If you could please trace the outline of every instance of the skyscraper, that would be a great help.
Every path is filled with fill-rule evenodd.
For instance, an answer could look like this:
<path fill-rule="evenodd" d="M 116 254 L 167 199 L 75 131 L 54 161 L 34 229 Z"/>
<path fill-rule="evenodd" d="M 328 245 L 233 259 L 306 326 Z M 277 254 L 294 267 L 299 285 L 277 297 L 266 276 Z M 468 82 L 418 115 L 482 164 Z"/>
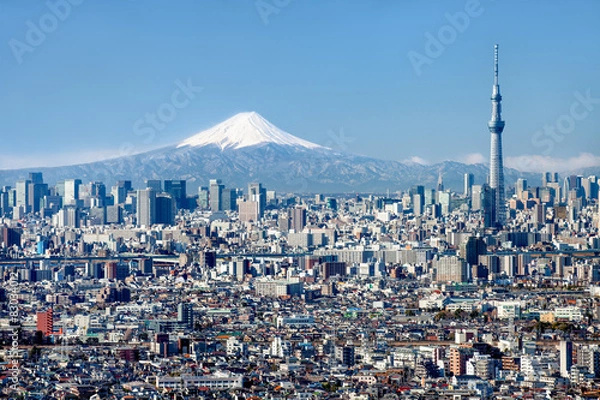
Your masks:
<path fill-rule="evenodd" d="M 29 194 L 28 187 L 31 181 L 27 180 L 24 180 L 16 182 L 16 202 L 15 206 L 18 207 L 22 206 L 25 211 L 29 203 Z"/>
<path fill-rule="evenodd" d="M 214 212 L 223 210 L 222 201 L 222 194 L 224 187 L 220 179 L 211 179 L 209 189 L 210 209 Z"/>
<path fill-rule="evenodd" d="M 471 196 L 471 189 L 474 183 L 474 175 L 471 173 L 465 173 L 464 176 L 464 190 L 463 188 L 464 196 L 467 197 L 467 198 Z"/>
<path fill-rule="evenodd" d="M 68 179 L 64 181 L 64 196 L 63 205 L 76 205 L 79 198 L 79 187 L 82 182 L 80 179 Z"/>
<path fill-rule="evenodd" d="M 254 201 L 259 203 L 259 217 L 263 216 L 266 205 L 266 188 L 263 188 L 260 183 L 249 183 L 248 188 L 247 201 Z"/>
<path fill-rule="evenodd" d="M 164 193 L 156 195 L 155 202 L 155 207 L 156 219 L 155 221 L 157 224 L 174 225 L 175 221 L 176 207 L 176 202 L 171 194 Z"/>
<path fill-rule="evenodd" d="M 143 190 L 137 190 L 137 225 L 140 226 L 150 227 L 155 223 L 156 219 L 156 192 L 151 188 Z"/>
<path fill-rule="evenodd" d="M 187 208 L 187 197 L 186 180 L 164 180 L 164 191 L 172 196 L 178 209 L 182 209 Z"/>
<path fill-rule="evenodd" d="M 494 45 L 494 81 L 492 95 L 492 112 L 490 121 L 488 123 L 488 127 L 491 134 L 490 173 L 490 187 L 494 190 L 493 213 L 493 220 L 494 224 L 500 226 L 504 224 L 506 216 L 505 205 L 505 196 L 503 166 L 502 145 L 502 134 L 505 124 L 501 116 L 501 97 L 498 79 L 498 45 Z"/>
<path fill-rule="evenodd" d="M 516 183 L 515 188 L 516 195 L 518 199 L 523 199 L 522 197 L 523 196 L 523 192 L 528 190 L 527 179 L 519 178 Z M 528 200 L 526 199 L 524 199 L 524 200 Z"/>
<path fill-rule="evenodd" d="M 231 188 L 224 188 L 221 193 L 221 210 L 228 211 L 233 211 L 237 210 L 237 200 L 238 194 L 237 189 Z"/>
<path fill-rule="evenodd" d="M 42 184 L 43 182 L 43 174 L 40 172 L 30 172 L 29 175 L 29 179 L 32 183 L 37 184 Z"/>
<path fill-rule="evenodd" d="M 198 204 L 199 208 L 204 209 L 208 209 L 210 204 L 209 203 L 209 188 L 204 186 L 199 188 L 198 197 Z"/>
<path fill-rule="evenodd" d="M 162 186 L 162 181 L 160 180 L 152 179 L 150 180 L 146 180 L 146 188 L 149 188 L 154 190 L 155 192 L 160 193 L 163 191 Z"/>

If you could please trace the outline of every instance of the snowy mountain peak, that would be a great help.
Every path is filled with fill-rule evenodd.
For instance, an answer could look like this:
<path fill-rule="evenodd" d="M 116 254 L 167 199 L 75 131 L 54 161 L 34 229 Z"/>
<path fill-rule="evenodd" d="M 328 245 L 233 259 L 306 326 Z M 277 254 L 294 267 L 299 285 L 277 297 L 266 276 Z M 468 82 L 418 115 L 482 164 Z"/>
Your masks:
<path fill-rule="evenodd" d="M 311 149 L 324 148 L 321 146 L 298 138 L 278 128 L 265 119 L 259 114 L 255 112 L 242 112 L 211 128 L 188 138 L 176 146 L 179 148 L 187 146 L 194 147 L 201 147 L 211 145 L 216 145 L 222 149 L 237 149 L 271 143 L 280 145 L 307 148 Z"/>

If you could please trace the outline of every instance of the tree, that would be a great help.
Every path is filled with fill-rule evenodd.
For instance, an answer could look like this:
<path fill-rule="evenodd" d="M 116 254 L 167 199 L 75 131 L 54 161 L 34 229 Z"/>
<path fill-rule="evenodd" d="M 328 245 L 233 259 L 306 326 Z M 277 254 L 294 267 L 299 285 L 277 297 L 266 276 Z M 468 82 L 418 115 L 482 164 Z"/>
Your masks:
<path fill-rule="evenodd" d="M 464 311 L 460 308 L 458 308 L 454 313 L 454 317 L 457 319 L 462 319 Z"/>
<path fill-rule="evenodd" d="M 443 310 L 435 314 L 434 319 L 436 322 L 441 320 L 447 318 L 447 312 Z"/>

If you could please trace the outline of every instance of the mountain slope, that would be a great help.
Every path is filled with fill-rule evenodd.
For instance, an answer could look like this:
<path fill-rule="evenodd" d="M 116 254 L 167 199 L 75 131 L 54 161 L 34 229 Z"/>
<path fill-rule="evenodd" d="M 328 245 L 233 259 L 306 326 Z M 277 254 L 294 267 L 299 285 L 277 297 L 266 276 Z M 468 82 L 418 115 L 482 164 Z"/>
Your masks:
<path fill-rule="evenodd" d="M 0 171 L 0 184 L 11 185 L 26 177 L 28 172 L 34 170 L 43 172 L 45 181 L 52 183 L 67 178 L 81 178 L 83 182 L 98 180 L 112 186 L 116 180 L 131 179 L 136 187 L 142 187 L 146 179 L 187 179 L 190 194 L 199 186 L 207 185 L 210 178 L 220 178 L 227 187 L 245 187 L 250 181 L 260 181 L 269 189 L 294 192 L 379 192 L 406 189 L 415 184 L 420 184 L 426 187 L 436 187 L 439 173 L 443 175 L 446 188 L 462 191 L 463 174 L 469 172 L 475 174 L 475 183 L 484 183 L 489 169 L 483 164 L 469 165 L 453 162 L 445 162 L 431 166 L 383 160 L 338 152 L 298 138 L 277 128 L 256 113 L 241 113 L 214 127 L 189 138 L 179 144 L 140 154 L 91 163 L 71 166 L 20 170 Z M 515 170 L 505 169 L 505 177 L 508 188 L 519 177 L 529 178 L 531 186 L 539 180 L 537 174 L 522 174 Z"/>

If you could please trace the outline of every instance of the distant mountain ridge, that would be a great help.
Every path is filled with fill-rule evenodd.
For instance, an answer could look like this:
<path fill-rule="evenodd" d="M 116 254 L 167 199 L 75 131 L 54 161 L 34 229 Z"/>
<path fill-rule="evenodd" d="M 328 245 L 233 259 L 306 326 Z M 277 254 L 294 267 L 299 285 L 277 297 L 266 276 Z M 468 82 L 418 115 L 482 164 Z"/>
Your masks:
<path fill-rule="evenodd" d="M 110 186 L 117 180 L 131 179 L 136 187 L 142 187 L 146 179 L 187 179 L 190 194 L 199 186 L 206 186 L 209 179 L 220 178 L 227 187 L 244 187 L 250 182 L 257 181 L 263 183 L 267 188 L 287 192 L 379 192 L 403 190 L 417 184 L 432 187 L 436 187 L 439 174 L 443 176 L 445 187 L 462 192 L 464 173 L 473 173 L 476 185 L 485 182 L 489 167 L 483 164 L 470 165 L 448 161 L 432 165 L 424 165 L 383 160 L 335 151 L 296 137 L 278 128 L 254 111 L 238 114 L 211 128 L 194 135 L 178 144 L 143 153 L 90 163 L 68 166 L 0 171 L 0 184 L 13 185 L 17 180 L 26 178 L 29 171 L 43 171 L 45 181 L 51 183 L 70 178 L 80 178 L 83 182 L 99 180 Z M 527 178 L 532 186 L 540 182 L 540 174 L 524 173 L 506 167 L 505 178 L 508 188 L 520 177 Z"/>

